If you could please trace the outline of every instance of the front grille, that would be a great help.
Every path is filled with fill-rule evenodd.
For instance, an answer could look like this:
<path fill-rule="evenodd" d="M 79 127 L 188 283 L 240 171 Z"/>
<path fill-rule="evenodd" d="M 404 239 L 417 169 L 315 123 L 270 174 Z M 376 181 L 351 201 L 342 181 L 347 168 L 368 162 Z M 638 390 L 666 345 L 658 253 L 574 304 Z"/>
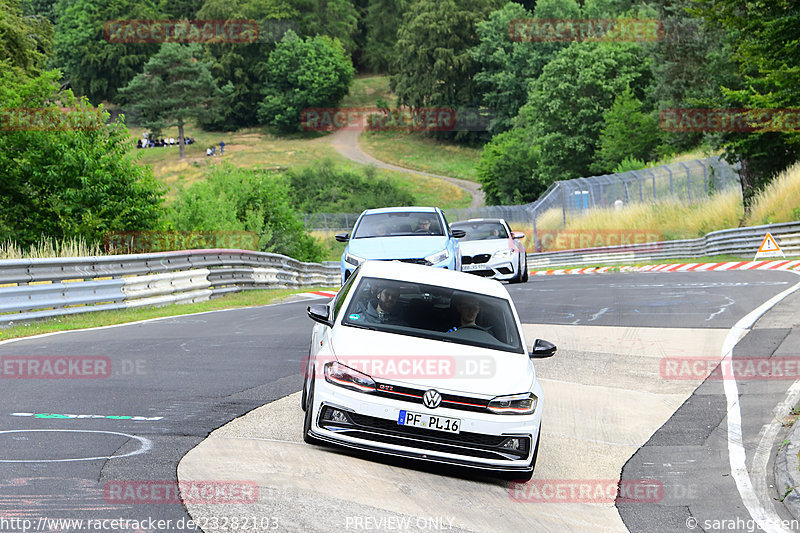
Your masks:
<path fill-rule="evenodd" d="M 427 260 L 423 258 L 407 258 L 403 259 L 399 259 L 399 261 L 403 262 L 423 265 L 427 266 L 431 266 L 432 264 Z"/>
<path fill-rule="evenodd" d="M 452 434 L 399 425 L 392 421 L 346 411 L 340 411 L 347 417 L 347 422 L 329 420 L 332 407 L 325 406 L 320 416 L 320 426 L 330 428 L 338 433 L 369 441 L 460 455 L 467 457 L 497 460 L 517 460 L 527 457 L 532 439 L 528 436 L 497 436 L 466 432 Z M 502 448 L 502 444 L 510 438 L 520 439 L 519 449 L 514 450 Z"/>
<path fill-rule="evenodd" d="M 479 254 L 474 256 L 462 256 L 462 264 L 480 264 L 488 262 L 492 256 L 489 254 Z"/>
<path fill-rule="evenodd" d="M 389 385 L 382 383 L 376 383 L 378 395 L 396 400 L 422 405 L 422 400 L 425 390 L 421 390 L 413 388 L 394 385 Z M 488 400 L 464 396 L 442 393 L 442 402 L 441 406 L 453 409 L 477 412 L 487 412 Z"/>

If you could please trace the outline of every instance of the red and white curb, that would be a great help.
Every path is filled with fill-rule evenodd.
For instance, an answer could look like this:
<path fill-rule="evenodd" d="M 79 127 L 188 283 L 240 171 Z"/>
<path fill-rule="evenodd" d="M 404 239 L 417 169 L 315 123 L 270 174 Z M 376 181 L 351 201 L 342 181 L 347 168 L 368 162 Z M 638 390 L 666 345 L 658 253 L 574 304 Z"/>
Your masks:
<path fill-rule="evenodd" d="M 326 298 L 332 298 L 338 293 L 335 291 L 311 291 L 313 292 L 299 293 L 294 295 L 311 299 L 316 299 L 321 297 Z"/>
<path fill-rule="evenodd" d="M 564 269 L 530 271 L 530 275 L 560 275 L 583 274 L 617 272 L 685 272 L 741 270 L 800 270 L 800 260 L 781 260 L 777 261 L 753 261 L 710 263 L 676 263 L 638 266 L 621 266 L 617 267 L 611 266 Z"/>

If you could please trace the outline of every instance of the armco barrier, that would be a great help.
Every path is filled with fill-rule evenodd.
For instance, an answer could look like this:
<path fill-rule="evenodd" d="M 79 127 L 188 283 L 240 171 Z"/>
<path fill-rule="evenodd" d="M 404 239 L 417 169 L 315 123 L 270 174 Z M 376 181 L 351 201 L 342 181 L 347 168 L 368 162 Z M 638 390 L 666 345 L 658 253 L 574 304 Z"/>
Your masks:
<path fill-rule="evenodd" d="M 748 256 L 756 253 L 767 232 L 771 233 L 787 256 L 800 255 L 800 221 L 715 231 L 697 239 L 679 240 L 650 243 L 536 253 L 528 253 L 527 258 L 529 268 L 545 268 L 555 266 L 659 261 L 665 259 L 683 259 L 719 255 L 729 255 Z"/>
<path fill-rule="evenodd" d="M 338 266 L 301 262 L 282 255 L 239 250 L 191 250 L 159 253 L 65 258 L 49 258 L 0 261 L 0 324 L 16 323 L 27 320 L 95 311 L 202 301 L 221 295 L 250 289 L 289 288 L 308 286 L 337 286 L 341 276 Z"/>

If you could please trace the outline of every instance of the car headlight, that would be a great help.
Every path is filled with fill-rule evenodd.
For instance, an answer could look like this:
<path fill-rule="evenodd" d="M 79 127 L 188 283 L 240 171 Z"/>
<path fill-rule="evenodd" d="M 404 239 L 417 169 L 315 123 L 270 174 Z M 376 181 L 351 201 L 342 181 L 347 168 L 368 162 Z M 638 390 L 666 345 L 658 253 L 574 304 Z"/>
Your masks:
<path fill-rule="evenodd" d="M 497 260 L 510 259 L 514 256 L 514 251 L 509 249 L 504 249 L 506 250 L 501 250 L 496 252 L 493 254 L 493 258 Z"/>
<path fill-rule="evenodd" d="M 367 375 L 335 361 L 324 364 L 324 373 L 326 381 L 335 385 L 341 386 L 355 391 L 368 393 L 376 391 L 376 385 L 373 379 Z"/>
<path fill-rule="evenodd" d="M 348 252 L 345 256 L 345 262 L 354 266 L 357 266 L 361 264 L 364 260 L 365 259 L 351 254 Z"/>
<path fill-rule="evenodd" d="M 446 248 L 444 250 L 428 256 L 424 259 L 433 264 L 435 264 L 447 260 L 449 257 L 449 252 Z"/>
<path fill-rule="evenodd" d="M 492 412 L 498 414 L 524 415 L 533 413 L 536 408 L 538 400 L 537 396 L 531 393 L 502 396 L 496 397 L 490 401 L 487 408 Z"/>

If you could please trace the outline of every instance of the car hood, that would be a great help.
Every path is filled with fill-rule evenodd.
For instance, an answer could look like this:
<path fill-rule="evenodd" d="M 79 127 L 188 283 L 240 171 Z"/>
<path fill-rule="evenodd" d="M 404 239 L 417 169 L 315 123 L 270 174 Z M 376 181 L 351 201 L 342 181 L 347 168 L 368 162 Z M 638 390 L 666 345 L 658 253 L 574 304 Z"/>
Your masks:
<path fill-rule="evenodd" d="M 340 326 L 330 340 L 336 359 L 346 365 L 366 373 L 374 379 L 405 384 L 412 387 L 445 389 L 450 391 L 492 396 L 520 393 L 530 390 L 535 377 L 533 366 L 527 355 L 390 333 Z"/>
<path fill-rule="evenodd" d="M 459 241 L 462 256 L 470 256 L 487 253 L 491 254 L 497 251 L 512 248 L 509 244 L 508 239 L 495 239 L 491 240 Z"/>
<path fill-rule="evenodd" d="M 448 238 L 445 236 L 432 236 L 423 235 L 419 236 L 405 236 L 377 237 L 358 239 L 354 239 L 349 242 L 349 253 L 367 259 L 376 259 L 380 260 L 414 258 L 423 258 L 447 248 Z"/>

